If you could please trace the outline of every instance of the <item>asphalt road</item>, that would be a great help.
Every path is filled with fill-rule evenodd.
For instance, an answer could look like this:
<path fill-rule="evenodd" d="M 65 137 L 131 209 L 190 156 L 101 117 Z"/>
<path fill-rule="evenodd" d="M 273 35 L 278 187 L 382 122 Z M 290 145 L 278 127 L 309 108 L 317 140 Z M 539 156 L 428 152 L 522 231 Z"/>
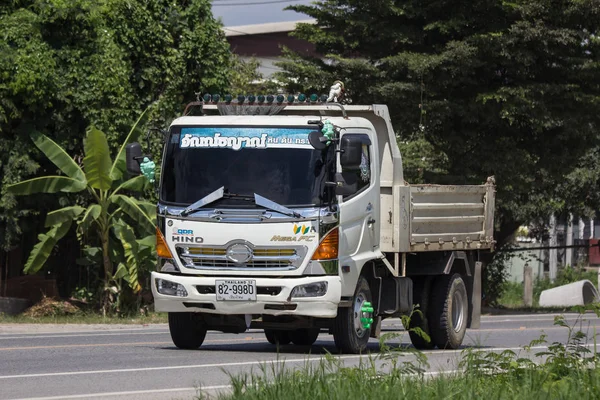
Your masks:
<path fill-rule="evenodd" d="M 316 344 L 309 348 L 291 345 L 283 346 L 278 356 L 274 346 L 267 342 L 262 331 L 252 330 L 239 335 L 210 332 L 201 348 L 195 351 L 179 350 L 172 345 L 167 326 L 162 324 L 144 326 L 120 325 L 40 325 L 4 324 L 0 327 L 0 399 L 193 399 L 200 388 L 210 394 L 228 389 L 229 381 L 228 373 L 235 374 L 259 370 L 261 363 L 285 361 L 286 367 L 301 368 L 307 361 L 316 363 L 327 351 L 335 353 L 333 337 L 325 332 L 321 334 Z M 518 351 L 542 334 L 546 334 L 549 342 L 567 340 L 567 328 L 554 326 L 554 315 L 547 314 L 523 315 L 484 316 L 479 330 L 468 330 L 464 347 L 479 347 L 491 352 L 507 348 Z M 425 352 L 429 362 L 430 375 L 456 370 L 461 351 L 434 350 Z M 383 327 L 384 333 L 397 332 L 399 337 L 391 341 L 390 345 L 409 344 L 408 336 L 402 329 L 400 320 L 385 320 Z M 600 319 L 588 313 L 578 327 L 592 337 L 600 325 Z M 341 355 L 343 362 L 348 365 L 360 363 L 361 356 Z M 371 339 L 370 352 L 377 353 L 379 349 L 377 340 Z M 575 322 L 576 314 L 566 314 L 570 323 Z M 413 356 L 404 356 L 407 361 Z"/>

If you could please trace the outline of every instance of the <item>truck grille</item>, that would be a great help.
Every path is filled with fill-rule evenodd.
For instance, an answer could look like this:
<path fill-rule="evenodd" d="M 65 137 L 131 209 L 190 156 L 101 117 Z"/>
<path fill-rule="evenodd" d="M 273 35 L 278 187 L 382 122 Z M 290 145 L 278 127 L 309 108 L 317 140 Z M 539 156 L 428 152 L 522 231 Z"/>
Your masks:
<path fill-rule="evenodd" d="M 241 270 L 254 269 L 277 270 L 292 270 L 298 268 L 304 259 L 306 254 L 306 247 L 300 246 L 282 248 L 276 247 L 255 247 L 251 248 L 252 255 L 248 261 L 241 264 L 233 262 L 227 255 L 228 246 L 202 246 L 198 247 L 186 246 L 178 246 L 177 249 L 178 256 L 184 265 L 189 268 L 206 269 L 220 269 Z"/>

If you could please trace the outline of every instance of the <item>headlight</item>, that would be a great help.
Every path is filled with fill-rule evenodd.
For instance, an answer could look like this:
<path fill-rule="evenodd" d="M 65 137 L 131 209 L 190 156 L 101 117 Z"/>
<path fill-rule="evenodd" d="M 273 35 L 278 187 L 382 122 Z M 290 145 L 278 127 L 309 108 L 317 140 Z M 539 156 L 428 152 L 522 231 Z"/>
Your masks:
<path fill-rule="evenodd" d="M 180 272 L 178 267 L 173 259 L 162 258 L 158 258 L 158 266 L 157 270 L 160 272 Z"/>
<path fill-rule="evenodd" d="M 291 298 L 295 298 L 318 297 L 323 296 L 327 293 L 328 283 L 326 282 L 316 282 L 314 283 L 306 284 L 294 287 L 291 293 Z"/>
<path fill-rule="evenodd" d="M 174 296 L 183 297 L 187 297 L 188 294 L 186 290 L 183 285 L 163 279 L 157 278 L 155 281 L 157 290 L 159 294 Z"/>

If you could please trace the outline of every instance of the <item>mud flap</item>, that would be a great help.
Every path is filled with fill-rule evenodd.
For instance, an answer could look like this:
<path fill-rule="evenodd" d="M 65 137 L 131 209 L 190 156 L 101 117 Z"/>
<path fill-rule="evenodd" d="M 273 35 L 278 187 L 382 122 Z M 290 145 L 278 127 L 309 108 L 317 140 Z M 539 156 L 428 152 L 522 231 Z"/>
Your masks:
<path fill-rule="evenodd" d="M 472 329 L 476 329 L 480 328 L 481 310 L 482 281 L 482 273 L 483 265 L 481 261 L 477 261 L 474 265 L 474 268 L 472 276 L 472 284 L 471 307 L 472 310 L 470 315 L 468 327 Z"/>

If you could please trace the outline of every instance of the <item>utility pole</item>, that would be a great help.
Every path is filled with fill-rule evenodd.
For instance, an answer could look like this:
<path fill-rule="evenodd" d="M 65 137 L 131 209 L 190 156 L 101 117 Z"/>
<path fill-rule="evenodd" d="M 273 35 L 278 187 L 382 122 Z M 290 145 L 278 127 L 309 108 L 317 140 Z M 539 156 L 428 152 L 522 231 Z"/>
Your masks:
<path fill-rule="evenodd" d="M 566 246 L 572 246 L 573 244 L 573 215 L 570 213 L 568 217 L 566 232 Z M 573 248 L 567 247 L 565 257 L 566 258 L 565 263 L 565 267 L 569 266 L 572 267 L 573 265 Z"/>
<path fill-rule="evenodd" d="M 556 228 L 556 218 L 553 213 L 550 218 L 550 239 L 549 260 L 549 277 L 551 282 L 555 281 L 557 274 L 557 252 L 556 245 L 557 247 Z"/>

